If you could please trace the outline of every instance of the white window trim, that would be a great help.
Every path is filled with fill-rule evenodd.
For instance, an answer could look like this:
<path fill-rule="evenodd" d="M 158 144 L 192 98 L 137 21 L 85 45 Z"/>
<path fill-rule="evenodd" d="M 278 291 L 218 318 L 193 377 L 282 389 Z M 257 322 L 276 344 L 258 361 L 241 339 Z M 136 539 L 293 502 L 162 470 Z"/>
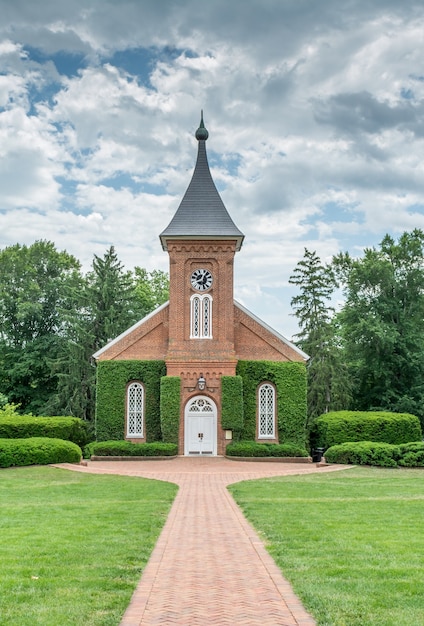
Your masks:
<path fill-rule="evenodd" d="M 258 424 L 258 439 L 275 439 L 275 427 L 276 417 L 275 413 L 276 403 L 276 393 L 275 388 L 272 384 L 267 382 L 260 385 L 258 389 L 257 398 Z M 270 395 L 270 399 L 267 399 L 267 410 L 264 414 L 265 418 L 265 430 L 268 431 L 269 420 L 272 420 L 272 433 L 261 433 L 262 412 L 261 411 L 261 393 L 264 388 L 268 388 Z"/>
<path fill-rule="evenodd" d="M 145 411 L 144 407 L 145 401 L 145 396 L 144 387 L 142 383 L 138 381 L 133 381 L 127 386 L 126 395 L 126 438 L 144 438 L 144 416 Z M 130 394 L 132 389 L 135 389 L 137 394 L 137 405 L 135 410 L 130 410 Z M 133 430 L 135 431 L 130 433 L 130 418 L 132 413 L 141 413 L 140 417 L 135 416 L 136 426 Z M 140 403 L 139 395 L 141 391 L 141 408 Z"/>
<path fill-rule="evenodd" d="M 193 294 L 190 299 L 190 339 L 212 339 L 212 311 L 213 299 L 211 295 L 207 294 Z M 199 304 L 198 319 L 198 331 L 196 331 L 195 324 L 195 304 L 197 300 Z M 205 311 L 205 304 L 207 301 L 209 309 L 208 312 L 207 326 L 206 328 Z"/>

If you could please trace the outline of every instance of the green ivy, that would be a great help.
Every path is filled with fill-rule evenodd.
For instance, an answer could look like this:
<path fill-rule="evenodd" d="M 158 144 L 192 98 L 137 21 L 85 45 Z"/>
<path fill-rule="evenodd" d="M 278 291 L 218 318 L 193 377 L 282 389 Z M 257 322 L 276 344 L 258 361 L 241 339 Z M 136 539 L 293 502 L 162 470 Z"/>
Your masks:
<path fill-rule="evenodd" d="M 166 377 L 166 367 L 163 361 L 124 360 L 126 361 L 100 361 L 97 366 L 97 386 L 96 433 L 98 441 L 113 440 L 123 440 L 125 435 L 125 392 L 127 384 L 133 380 L 140 380 L 145 386 L 145 419 L 147 442 L 162 441 L 170 443 L 178 443 L 178 437 L 180 418 L 180 377 Z M 306 398 L 306 369 L 303 363 L 259 361 L 240 361 L 237 368 L 237 376 L 222 376 L 222 428 L 233 431 L 235 439 L 256 440 L 256 416 L 257 386 L 267 380 L 275 385 L 277 392 L 277 407 L 279 442 L 305 446 Z"/>
<path fill-rule="evenodd" d="M 161 378 L 160 387 L 160 416 L 163 442 L 178 444 L 180 417 L 180 407 L 181 381 L 180 377 L 172 376 L 165 376 Z"/>
<path fill-rule="evenodd" d="M 243 381 L 242 376 L 223 376 L 221 380 L 222 390 L 222 405 L 221 422 L 223 430 L 233 430 L 233 440 L 238 440 L 243 430 L 243 417 L 244 413 L 243 400 Z"/>
<path fill-rule="evenodd" d="M 274 384 L 277 394 L 277 419 L 279 443 L 292 443 L 304 447 L 306 439 L 306 432 L 305 428 L 307 411 L 306 392 L 306 367 L 304 363 L 294 362 L 247 361 L 239 361 L 237 368 L 237 374 L 241 376 L 243 383 L 244 421 L 243 430 L 241 435 L 244 440 L 256 440 L 257 388 L 262 383 L 268 381 Z"/>
<path fill-rule="evenodd" d="M 98 441 L 113 440 L 123 440 L 125 436 L 125 408 L 126 386 L 130 381 L 135 380 L 142 382 L 145 390 L 145 426 L 147 441 L 153 442 L 162 440 L 160 424 L 160 380 L 166 373 L 165 361 L 121 360 L 123 361 L 100 361 L 97 366 L 97 392 L 96 415 L 96 437 Z"/>

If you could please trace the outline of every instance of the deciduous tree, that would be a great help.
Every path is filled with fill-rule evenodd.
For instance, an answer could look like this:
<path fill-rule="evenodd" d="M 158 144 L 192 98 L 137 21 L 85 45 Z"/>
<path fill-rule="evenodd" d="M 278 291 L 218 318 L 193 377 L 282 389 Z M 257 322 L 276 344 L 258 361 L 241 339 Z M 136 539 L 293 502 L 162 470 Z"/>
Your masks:
<path fill-rule="evenodd" d="M 340 254 L 334 258 L 334 267 L 344 289 L 346 301 L 339 318 L 342 328 L 348 361 L 353 380 L 353 407 L 364 410 L 378 408 L 415 414 L 424 422 L 424 232 L 418 229 L 402 234 L 397 242 L 389 235 L 385 236 L 378 248 L 365 249 L 363 257 L 356 259 L 347 254 Z"/>
<path fill-rule="evenodd" d="M 63 311 L 72 309 L 71 287 L 80 280 L 80 263 L 66 252 L 58 252 L 53 243 L 46 241 L 38 241 L 30 246 L 17 244 L 0 251 L 0 391 L 6 395 L 10 402 L 21 403 L 21 410 L 37 413 L 44 410 L 51 395 L 55 391 L 57 380 L 51 371 L 51 362 L 59 355 L 64 334 Z"/>

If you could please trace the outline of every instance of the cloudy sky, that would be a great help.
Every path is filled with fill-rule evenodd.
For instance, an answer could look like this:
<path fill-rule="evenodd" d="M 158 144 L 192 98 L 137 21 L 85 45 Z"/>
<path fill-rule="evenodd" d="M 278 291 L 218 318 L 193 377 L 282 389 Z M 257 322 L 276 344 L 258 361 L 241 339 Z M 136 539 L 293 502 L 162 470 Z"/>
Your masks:
<path fill-rule="evenodd" d="M 209 135 L 207 146 L 212 175 L 227 208 L 246 240 L 236 259 L 235 298 L 289 339 L 296 330 L 296 321 L 290 314 L 290 299 L 295 293 L 287 281 L 307 246 L 325 260 L 341 250 L 359 256 L 364 247 L 378 244 L 386 232 L 395 236 L 424 224 L 424 9 L 422 0 L 209 0 L 13 0 L 0 0 L 0 248 L 47 239 L 76 256 L 87 270 L 95 254 L 101 255 L 113 244 L 126 268 L 168 269 L 168 256 L 161 248 L 158 235 L 169 223 L 191 178 L 197 152 L 194 136 L 202 108 Z"/>

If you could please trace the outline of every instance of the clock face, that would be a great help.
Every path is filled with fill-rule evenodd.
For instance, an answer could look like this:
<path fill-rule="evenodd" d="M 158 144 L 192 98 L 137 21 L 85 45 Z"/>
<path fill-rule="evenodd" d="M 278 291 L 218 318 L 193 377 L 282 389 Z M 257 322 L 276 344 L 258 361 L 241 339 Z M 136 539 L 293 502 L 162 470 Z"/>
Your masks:
<path fill-rule="evenodd" d="M 201 291 L 205 291 L 211 287 L 213 280 L 212 275 L 209 270 L 203 269 L 196 269 L 192 274 L 190 279 L 191 285 L 194 289 Z"/>

